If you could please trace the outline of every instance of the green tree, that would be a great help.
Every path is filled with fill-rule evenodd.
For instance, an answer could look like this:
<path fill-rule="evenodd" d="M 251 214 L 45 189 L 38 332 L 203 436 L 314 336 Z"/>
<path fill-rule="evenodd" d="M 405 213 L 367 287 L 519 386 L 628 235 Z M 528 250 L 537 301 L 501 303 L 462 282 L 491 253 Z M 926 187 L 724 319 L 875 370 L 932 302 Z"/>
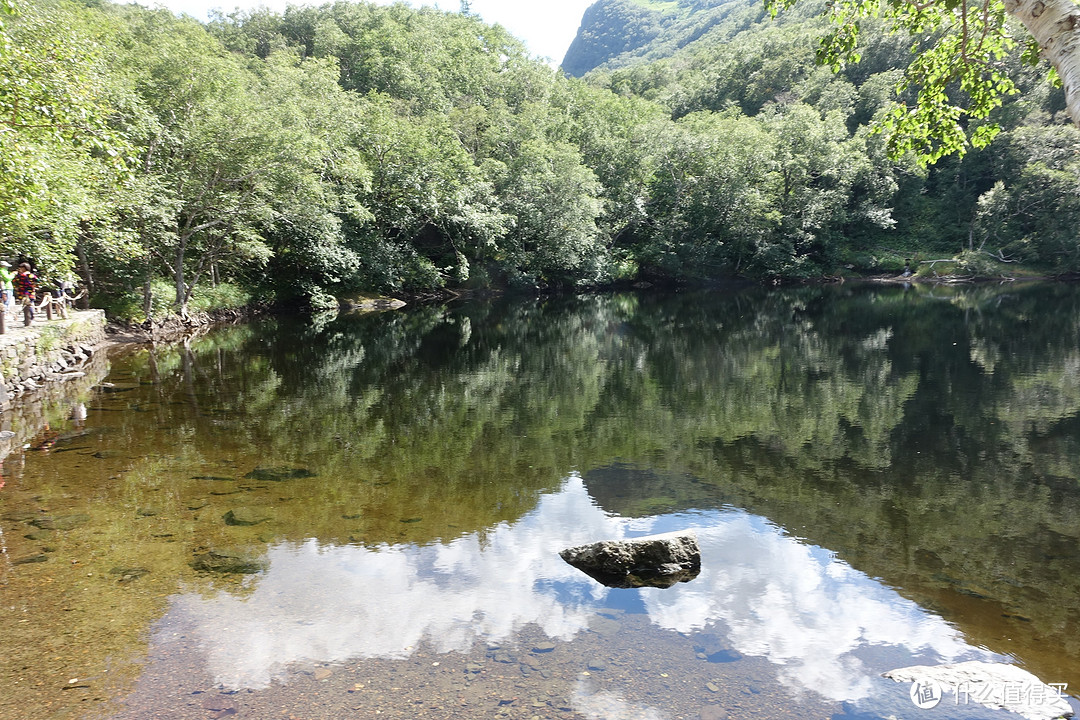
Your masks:
<path fill-rule="evenodd" d="M 914 56 L 907 68 L 900 88 L 915 93 L 912 100 L 894 108 L 882 122 L 895 156 L 912 150 L 924 161 L 932 162 L 949 153 L 987 146 L 999 130 L 998 124 L 985 121 L 1007 96 L 1018 91 L 1014 80 L 1007 71 L 1006 57 L 1018 43 L 1028 46 L 1027 55 L 1033 63 L 1040 55 L 1052 65 L 1065 88 L 1067 109 L 1074 122 L 1080 124 L 1080 7 L 1072 0 L 931 0 L 925 3 L 911 3 L 900 0 L 851 0 L 829 4 L 826 13 L 835 28 L 822 42 L 818 57 L 837 70 L 861 58 L 858 46 L 862 23 L 870 18 L 883 18 L 887 26 L 912 38 L 911 52 Z M 771 13 L 794 6 L 797 0 L 765 0 Z M 1020 33 L 1007 17 L 1017 20 L 1031 35 Z"/>
<path fill-rule="evenodd" d="M 1080 248 L 1076 241 L 1076 229 L 1080 220 L 1080 133 L 1068 126 L 1022 127 L 1004 135 L 995 145 L 999 148 L 997 176 L 1003 178 L 979 197 L 973 224 L 970 252 L 1041 266 L 1058 272 L 1080 270 Z"/>
<path fill-rule="evenodd" d="M 125 177 L 125 161 L 131 149 L 112 123 L 122 90 L 106 69 L 115 31 L 99 13 L 64 2 L 18 3 L 6 0 L 0 8 L 0 236 L 5 251 L 30 256 L 47 272 L 65 272 L 72 262 L 71 251 L 85 225 L 98 223 L 112 215 L 115 196 Z"/>
<path fill-rule="evenodd" d="M 296 103 L 285 103 L 265 81 L 277 75 L 269 71 L 262 79 L 193 20 L 172 18 L 168 13 L 138 12 L 128 61 L 137 79 L 137 90 L 151 113 L 141 145 L 140 169 L 146 182 L 157 189 L 136 218 L 148 251 L 166 269 L 175 289 L 175 307 L 183 313 L 194 289 L 203 275 L 212 275 L 221 263 L 230 263 L 235 270 L 264 267 L 274 253 L 266 234 L 274 227 L 288 222 L 288 213 L 304 207 L 325 208 L 324 187 L 315 180 L 328 151 L 297 111 Z"/>
<path fill-rule="evenodd" d="M 683 117 L 677 124 L 658 127 L 656 142 L 659 148 L 656 171 L 651 186 L 654 230 L 637 251 L 643 265 L 669 275 L 716 275 L 724 272 L 739 273 L 757 265 L 759 249 L 764 248 L 781 219 L 775 208 L 775 141 L 758 122 L 733 110 L 726 113 L 699 112 Z"/>
<path fill-rule="evenodd" d="M 338 85 L 339 66 L 332 59 L 300 58 L 294 53 L 282 50 L 253 66 L 263 85 L 261 95 L 280 119 L 281 126 L 300 133 L 306 141 L 300 145 L 306 154 L 294 168 L 294 176 L 290 181 L 296 191 L 274 198 L 274 216 L 262 231 L 273 253 L 266 274 L 270 290 L 281 300 L 299 299 L 312 304 L 332 302 L 327 293 L 349 284 L 364 262 L 358 253 L 347 245 L 345 225 L 372 221 L 372 211 L 365 203 L 372 184 L 373 172 L 359 146 L 364 130 L 363 101 Z"/>
<path fill-rule="evenodd" d="M 528 138 L 517 142 L 512 157 L 503 163 L 496 175 L 496 186 L 508 212 L 514 219 L 513 228 L 503 248 L 503 261 L 511 271 L 517 271 L 521 282 L 528 284 L 535 278 L 546 282 L 566 283 L 578 279 L 590 284 L 606 279 L 608 256 L 596 223 L 602 213 L 601 187 L 591 169 L 584 165 L 578 148 L 572 144 L 540 138 Z"/>
<path fill-rule="evenodd" d="M 413 117 L 400 111 L 401 103 L 382 93 L 373 92 L 364 97 L 356 141 L 358 150 L 373 172 L 370 187 L 362 197 L 372 214 L 369 221 L 352 225 L 349 242 L 362 257 L 361 278 L 372 286 L 387 289 L 428 289 L 444 285 L 448 280 L 461 281 L 468 279 L 470 263 L 483 258 L 489 247 L 504 234 L 507 220 L 499 209 L 491 187 L 454 131 L 450 119 L 436 114 Z"/>
<path fill-rule="evenodd" d="M 552 106 L 566 109 L 555 116 L 566 121 L 558 135 L 579 149 L 583 163 L 592 170 L 601 185 L 600 198 L 603 202 L 603 211 L 597 222 L 602 236 L 607 238 L 613 253 L 613 271 L 618 278 L 631 277 L 638 265 L 630 248 L 651 222 L 649 186 L 655 171 L 655 147 L 651 130 L 666 122 L 662 106 L 637 97 L 617 95 L 607 90 L 575 80 L 561 85 L 552 98 Z"/>

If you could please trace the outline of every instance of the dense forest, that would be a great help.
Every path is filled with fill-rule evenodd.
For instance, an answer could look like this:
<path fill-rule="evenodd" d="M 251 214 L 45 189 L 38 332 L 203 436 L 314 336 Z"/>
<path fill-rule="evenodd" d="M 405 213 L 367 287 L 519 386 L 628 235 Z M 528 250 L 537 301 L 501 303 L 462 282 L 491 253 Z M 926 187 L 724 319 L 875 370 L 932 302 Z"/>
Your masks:
<path fill-rule="evenodd" d="M 834 72 L 814 61 L 824 26 L 813 0 L 773 19 L 759 0 L 603 0 L 589 10 L 564 64 L 573 77 L 532 57 L 518 40 L 469 13 L 349 2 L 219 15 L 211 23 L 102 0 L 0 0 L 0 255 L 31 258 L 49 279 L 77 271 L 95 302 L 117 317 L 138 319 L 181 309 L 276 301 L 327 307 L 353 292 L 425 293 L 445 288 L 580 287 L 639 281 L 691 281 L 735 276 L 767 281 L 901 271 L 909 260 L 915 273 L 1067 272 L 1080 270 L 1079 132 L 1065 118 L 1063 94 L 1016 50 L 1001 61 L 1019 90 L 984 122 L 1002 128 L 990 146 L 927 163 L 916 154 L 891 152 L 879 122 L 904 96 L 897 83 L 910 58 L 911 39 L 865 24 L 863 60 Z"/>

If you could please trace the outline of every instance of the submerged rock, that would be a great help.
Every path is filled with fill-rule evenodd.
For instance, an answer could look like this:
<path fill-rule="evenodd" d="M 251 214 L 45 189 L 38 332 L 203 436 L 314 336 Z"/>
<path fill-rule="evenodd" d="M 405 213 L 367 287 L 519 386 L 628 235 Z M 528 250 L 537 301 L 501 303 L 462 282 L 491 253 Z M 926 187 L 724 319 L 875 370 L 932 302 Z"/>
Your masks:
<path fill-rule="evenodd" d="M 245 507 L 236 507 L 226 512 L 223 517 L 226 524 L 233 526 L 252 526 L 266 521 L 270 519 L 269 514 L 262 510 L 257 508 Z"/>
<path fill-rule="evenodd" d="M 194 570 L 227 574 L 251 574 L 260 572 L 266 569 L 266 561 L 242 554 L 228 551 L 216 551 L 212 550 L 196 556 L 190 564 Z"/>
<path fill-rule="evenodd" d="M 36 513 L 32 512 L 11 512 L 0 515 L 0 520 L 12 522 L 29 523 L 41 516 Z"/>
<path fill-rule="evenodd" d="M 723 663 L 734 662 L 742 659 L 743 655 L 732 646 L 726 637 L 714 634 L 709 633 L 699 635 L 694 645 L 695 652 L 698 657 L 712 663 Z"/>
<path fill-rule="evenodd" d="M 149 569 L 138 567 L 129 568 L 115 567 L 108 572 L 114 575 L 119 575 L 118 583 L 123 584 L 127 584 L 136 580 L 150 573 Z"/>
<path fill-rule="evenodd" d="M 203 709 L 210 713 L 210 717 L 215 718 L 222 718 L 238 714 L 239 711 L 235 703 L 232 699 L 222 695 L 212 695 L 203 699 L 200 703 Z"/>
<path fill-rule="evenodd" d="M 590 631 L 607 638 L 614 636 L 621 628 L 621 624 L 616 620 L 599 616 L 593 616 L 588 621 L 587 626 Z"/>
<path fill-rule="evenodd" d="M 619 541 L 605 541 L 566 549 L 560 552 L 562 559 L 607 586 L 620 588 L 651 587 L 667 588 L 679 582 L 688 582 L 700 573 L 700 550 L 694 533 L 687 531 L 649 536 Z"/>
<path fill-rule="evenodd" d="M 257 467 L 242 477 L 246 479 L 254 479 L 260 481 L 282 482 L 287 480 L 300 479 L 314 477 L 316 474 L 305 468 L 275 467 Z"/>
<path fill-rule="evenodd" d="M 1030 720 L 1053 720 L 1072 716 L 1074 711 L 1059 691 L 1064 688 L 1045 684 L 1034 675 L 1016 666 L 1007 664 L 972 661 L 938 666 L 912 666 L 888 671 L 882 675 L 898 682 L 912 682 L 911 699 L 921 708 L 930 709 L 940 702 L 944 693 L 954 694 L 956 703 L 979 704 L 992 709 L 1004 709 L 1017 713 Z"/>
<path fill-rule="evenodd" d="M 29 523 L 35 526 L 42 530 L 70 530 L 80 526 L 90 521 L 90 516 L 86 514 L 74 514 L 72 515 L 60 516 L 56 517 L 50 516 L 37 517 Z"/>

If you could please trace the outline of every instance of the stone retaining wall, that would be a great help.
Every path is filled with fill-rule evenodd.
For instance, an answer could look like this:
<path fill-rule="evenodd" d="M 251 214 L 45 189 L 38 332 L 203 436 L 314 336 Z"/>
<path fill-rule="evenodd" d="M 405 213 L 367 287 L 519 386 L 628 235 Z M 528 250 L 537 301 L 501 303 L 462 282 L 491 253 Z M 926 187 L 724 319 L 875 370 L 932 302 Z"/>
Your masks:
<path fill-rule="evenodd" d="M 106 352 L 97 352 L 79 371 L 85 375 L 63 382 L 50 382 L 39 390 L 26 393 L 0 414 L 0 464 L 10 455 L 26 448 L 35 448 L 40 443 L 49 441 L 43 432 L 50 427 L 58 427 L 68 420 L 78 420 L 86 417 L 86 405 L 92 402 L 96 386 L 100 385 L 109 372 L 110 364 Z"/>
<path fill-rule="evenodd" d="M 37 319 L 28 327 L 7 323 L 7 333 L 0 335 L 0 412 L 9 410 L 14 399 L 25 393 L 38 390 L 49 383 L 76 379 L 84 376 L 83 368 L 105 340 L 105 316 L 102 310 L 70 311 L 68 318 L 51 320 Z"/>

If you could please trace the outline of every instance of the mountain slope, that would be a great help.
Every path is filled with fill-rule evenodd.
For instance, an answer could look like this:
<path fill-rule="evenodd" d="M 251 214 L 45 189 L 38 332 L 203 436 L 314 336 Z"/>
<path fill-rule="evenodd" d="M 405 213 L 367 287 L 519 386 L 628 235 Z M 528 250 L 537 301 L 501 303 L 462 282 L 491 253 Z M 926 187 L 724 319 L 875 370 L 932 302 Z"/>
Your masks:
<path fill-rule="evenodd" d="M 580 77 L 587 72 L 621 54 L 634 51 L 654 40 L 673 19 L 670 9 L 676 3 L 666 3 L 662 6 L 654 7 L 629 0 L 599 0 L 585 11 L 579 29 L 562 62 L 562 69 L 571 76 Z M 660 7 L 670 11 L 665 13 Z"/>
<path fill-rule="evenodd" d="M 569 76 L 580 77 L 599 66 L 618 67 L 643 59 L 655 59 L 668 56 L 708 35 L 729 37 L 762 20 L 765 13 L 763 4 L 758 0 L 676 0 L 669 2 L 657 2 L 653 0 L 598 0 L 585 11 L 579 29 L 562 62 L 562 68 Z"/>

